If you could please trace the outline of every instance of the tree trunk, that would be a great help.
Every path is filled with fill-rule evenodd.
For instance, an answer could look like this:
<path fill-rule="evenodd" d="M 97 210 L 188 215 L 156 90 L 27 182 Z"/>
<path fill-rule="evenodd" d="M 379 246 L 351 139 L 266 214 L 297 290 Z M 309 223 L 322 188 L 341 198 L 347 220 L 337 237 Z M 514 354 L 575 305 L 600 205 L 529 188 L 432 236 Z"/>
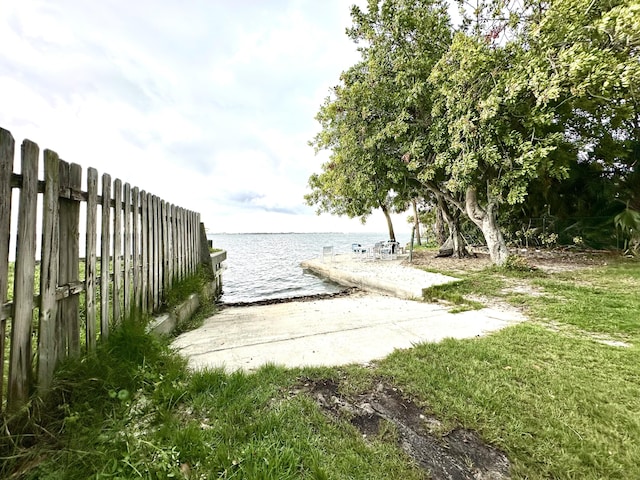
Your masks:
<path fill-rule="evenodd" d="M 470 256 L 466 249 L 465 242 L 460 230 L 460 220 L 461 212 L 457 209 L 451 210 L 447 204 L 443 199 L 439 204 L 439 210 L 441 210 L 443 218 L 445 219 L 449 228 L 449 237 L 445 245 L 450 242 L 451 256 L 455 258 L 462 258 Z"/>
<path fill-rule="evenodd" d="M 394 241 L 396 241 L 391 216 L 390 216 L 388 208 L 384 205 L 382 205 L 381 208 L 385 216 L 387 223 L 389 236 L 389 240 L 396 242 Z"/>
<path fill-rule="evenodd" d="M 444 222 L 441 204 L 445 201 L 440 197 L 437 198 L 436 215 L 436 220 L 434 230 L 437 245 L 443 245 L 447 238 L 445 230 Z"/>
<path fill-rule="evenodd" d="M 491 259 L 495 265 L 503 265 L 508 257 L 508 251 L 507 246 L 497 222 L 497 202 L 489 198 L 486 210 L 478 204 L 476 188 L 469 187 L 466 192 L 465 206 L 467 214 L 472 221 L 481 229 L 485 238 Z"/>
<path fill-rule="evenodd" d="M 412 199 L 412 203 L 414 215 L 415 235 L 415 240 L 416 244 L 420 246 L 421 245 L 420 226 L 420 221 L 418 213 L 417 205 L 417 201 L 414 199 Z"/>

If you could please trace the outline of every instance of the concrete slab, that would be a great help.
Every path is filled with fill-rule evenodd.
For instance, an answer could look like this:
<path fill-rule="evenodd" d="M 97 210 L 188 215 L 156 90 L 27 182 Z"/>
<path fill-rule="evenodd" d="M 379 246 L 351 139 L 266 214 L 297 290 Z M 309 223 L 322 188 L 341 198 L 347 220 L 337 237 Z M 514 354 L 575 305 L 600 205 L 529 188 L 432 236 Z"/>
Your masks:
<path fill-rule="evenodd" d="M 433 286 L 458 281 L 459 279 L 437 273 L 428 272 L 405 264 L 403 259 L 389 260 L 369 260 L 365 254 L 344 254 L 325 258 L 318 258 L 302 262 L 302 268 L 340 284 L 360 288 L 368 291 L 390 295 L 400 298 L 411 299 L 423 299 L 423 289 Z"/>
<path fill-rule="evenodd" d="M 363 292 L 348 296 L 315 301 L 293 302 L 270 305 L 227 308 L 206 320 L 202 327 L 180 335 L 172 345 L 187 357 L 191 368 L 222 367 L 229 371 L 240 369 L 251 371 L 266 363 L 273 363 L 289 367 L 306 366 L 332 366 L 354 363 L 363 363 L 382 358 L 397 349 L 411 348 L 415 343 L 440 341 L 444 338 L 468 338 L 486 334 L 524 320 L 518 312 L 487 309 L 450 315 L 442 306 L 376 294 Z"/>

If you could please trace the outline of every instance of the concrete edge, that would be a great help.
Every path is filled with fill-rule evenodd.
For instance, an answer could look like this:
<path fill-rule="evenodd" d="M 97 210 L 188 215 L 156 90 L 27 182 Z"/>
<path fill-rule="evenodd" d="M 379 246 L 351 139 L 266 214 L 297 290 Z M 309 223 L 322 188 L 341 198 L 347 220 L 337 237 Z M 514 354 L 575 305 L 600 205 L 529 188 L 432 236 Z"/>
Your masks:
<path fill-rule="evenodd" d="M 401 288 L 395 285 L 379 281 L 360 275 L 355 274 L 334 268 L 317 260 L 308 260 L 301 262 L 301 267 L 320 275 L 342 285 L 353 287 L 357 287 L 367 291 L 394 296 L 400 298 L 410 300 L 419 300 L 423 298 L 422 288 L 417 288 L 413 290 L 409 290 Z"/>
<path fill-rule="evenodd" d="M 227 253 L 224 249 L 220 251 L 216 252 L 210 254 L 211 259 L 212 263 L 216 264 L 217 263 L 221 263 L 225 260 L 227 259 Z"/>
<path fill-rule="evenodd" d="M 200 294 L 196 293 L 191 294 L 185 301 L 173 308 L 168 312 L 155 316 L 151 321 L 147 327 L 147 332 L 160 336 L 168 336 L 180 325 L 191 318 L 203 302 L 211 298 L 215 295 L 216 286 L 215 282 L 207 282 L 204 288 L 204 298 L 201 299 Z"/>

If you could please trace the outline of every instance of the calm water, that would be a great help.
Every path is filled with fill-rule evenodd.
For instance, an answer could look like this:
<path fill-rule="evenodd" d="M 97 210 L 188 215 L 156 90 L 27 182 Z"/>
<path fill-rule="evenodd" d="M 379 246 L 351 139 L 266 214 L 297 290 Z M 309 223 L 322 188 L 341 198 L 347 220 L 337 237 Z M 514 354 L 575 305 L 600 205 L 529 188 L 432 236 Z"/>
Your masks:
<path fill-rule="evenodd" d="M 267 299 L 296 297 L 324 293 L 339 292 L 343 287 L 324 280 L 302 269 L 299 265 L 302 261 L 321 256 L 323 246 L 334 246 L 334 253 L 350 253 L 352 243 L 371 244 L 388 238 L 384 233 L 371 234 L 327 233 L 303 234 L 287 233 L 285 234 L 208 234 L 215 248 L 221 248 L 227 251 L 226 269 L 223 273 L 223 295 L 221 300 L 226 303 L 239 302 L 248 302 Z M 402 243 L 408 242 L 409 236 L 398 235 L 397 240 Z"/>

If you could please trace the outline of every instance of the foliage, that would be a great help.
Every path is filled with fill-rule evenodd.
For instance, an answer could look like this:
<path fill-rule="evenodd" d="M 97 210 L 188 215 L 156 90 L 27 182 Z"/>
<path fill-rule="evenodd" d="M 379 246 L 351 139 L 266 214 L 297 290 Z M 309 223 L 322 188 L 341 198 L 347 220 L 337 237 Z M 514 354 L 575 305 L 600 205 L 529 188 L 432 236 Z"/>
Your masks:
<path fill-rule="evenodd" d="M 640 211 L 637 211 L 627 208 L 615 217 L 614 220 L 616 227 L 622 230 L 626 237 L 624 248 L 625 252 L 631 254 L 640 254 Z"/>
<path fill-rule="evenodd" d="M 401 158 L 404 153 L 401 139 L 407 139 L 423 123 L 425 72 L 446 48 L 449 34 L 448 20 L 440 4 L 434 0 L 407 1 L 385 1 L 379 8 L 377 1 L 371 1 L 367 13 L 355 5 L 352 9 L 353 26 L 348 32 L 350 37 L 361 44 L 362 60 L 341 75 L 341 84 L 332 89 L 333 97 L 328 97 L 316 117 L 322 128 L 312 143 L 318 149 L 331 149 L 330 161 L 324 164 L 322 174 L 312 174 L 308 182 L 312 192 L 305 196 L 308 203 L 318 205 L 320 211 L 360 218 L 364 221 L 374 208 L 404 211 L 416 193 L 416 184 Z"/>
<path fill-rule="evenodd" d="M 231 374 L 218 369 L 189 373 L 183 360 L 157 339 L 137 327 L 136 323 L 114 332 L 102 356 L 68 362 L 58 373 L 53 394 L 58 402 L 43 404 L 42 413 L 51 415 L 41 420 L 39 431 L 25 443 L 14 437 L 13 450 L 2 451 L 6 460 L 0 468 L 4 479 L 15 473 L 26 479 L 145 478 L 263 478 L 267 479 L 384 478 L 418 479 L 423 476 L 398 449 L 395 443 L 372 438 L 366 442 L 348 422 L 334 422 L 325 417 L 309 395 L 290 395 L 302 373 L 267 365 L 251 375 L 239 371 Z"/>
<path fill-rule="evenodd" d="M 454 205 L 482 229 L 494 260 L 501 264 L 506 258 L 506 249 L 498 221 L 498 209 L 511 237 L 522 227 L 522 220 L 547 216 L 557 219 L 556 241 L 565 242 L 579 236 L 594 247 L 613 244 L 612 220 L 621 210 L 619 201 L 630 202 L 637 211 L 640 187 L 637 165 L 640 155 L 639 64 L 638 59 L 640 8 L 626 0 L 545 2 L 540 0 L 522 3 L 478 0 L 458 31 L 451 29 L 444 5 L 436 1 L 400 0 L 369 0 L 367 11 L 352 8 L 353 27 L 347 33 L 361 45 L 361 61 L 342 75 L 343 84 L 333 89 L 337 99 L 327 99 L 318 116 L 323 129 L 315 139 L 315 148 L 332 150 L 332 161 L 323 166 L 323 174 L 311 176 L 312 193 L 306 199 L 321 206 L 321 210 L 354 216 L 365 215 L 390 191 L 397 192 L 402 205 L 412 198 L 433 195 Z M 590 179 L 589 187 L 572 191 Z M 607 221 L 587 219 L 605 217 Z"/>
<path fill-rule="evenodd" d="M 175 307 L 187 299 L 192 294 L 196 293 L 204 298 L 205 285 L 209 281 L 202 267 L 199 267 L 196 273 L 172 284 L 171 289 L 165 294 L 165 303 L 168 308 Z"/>
<path fill-rule="evenodd" d="M 524 257 L 517 255 L 509 255 L 506 260 L 502 267 L 506 270 L 521 272 L 531 272 L 536 270 Z"/>

